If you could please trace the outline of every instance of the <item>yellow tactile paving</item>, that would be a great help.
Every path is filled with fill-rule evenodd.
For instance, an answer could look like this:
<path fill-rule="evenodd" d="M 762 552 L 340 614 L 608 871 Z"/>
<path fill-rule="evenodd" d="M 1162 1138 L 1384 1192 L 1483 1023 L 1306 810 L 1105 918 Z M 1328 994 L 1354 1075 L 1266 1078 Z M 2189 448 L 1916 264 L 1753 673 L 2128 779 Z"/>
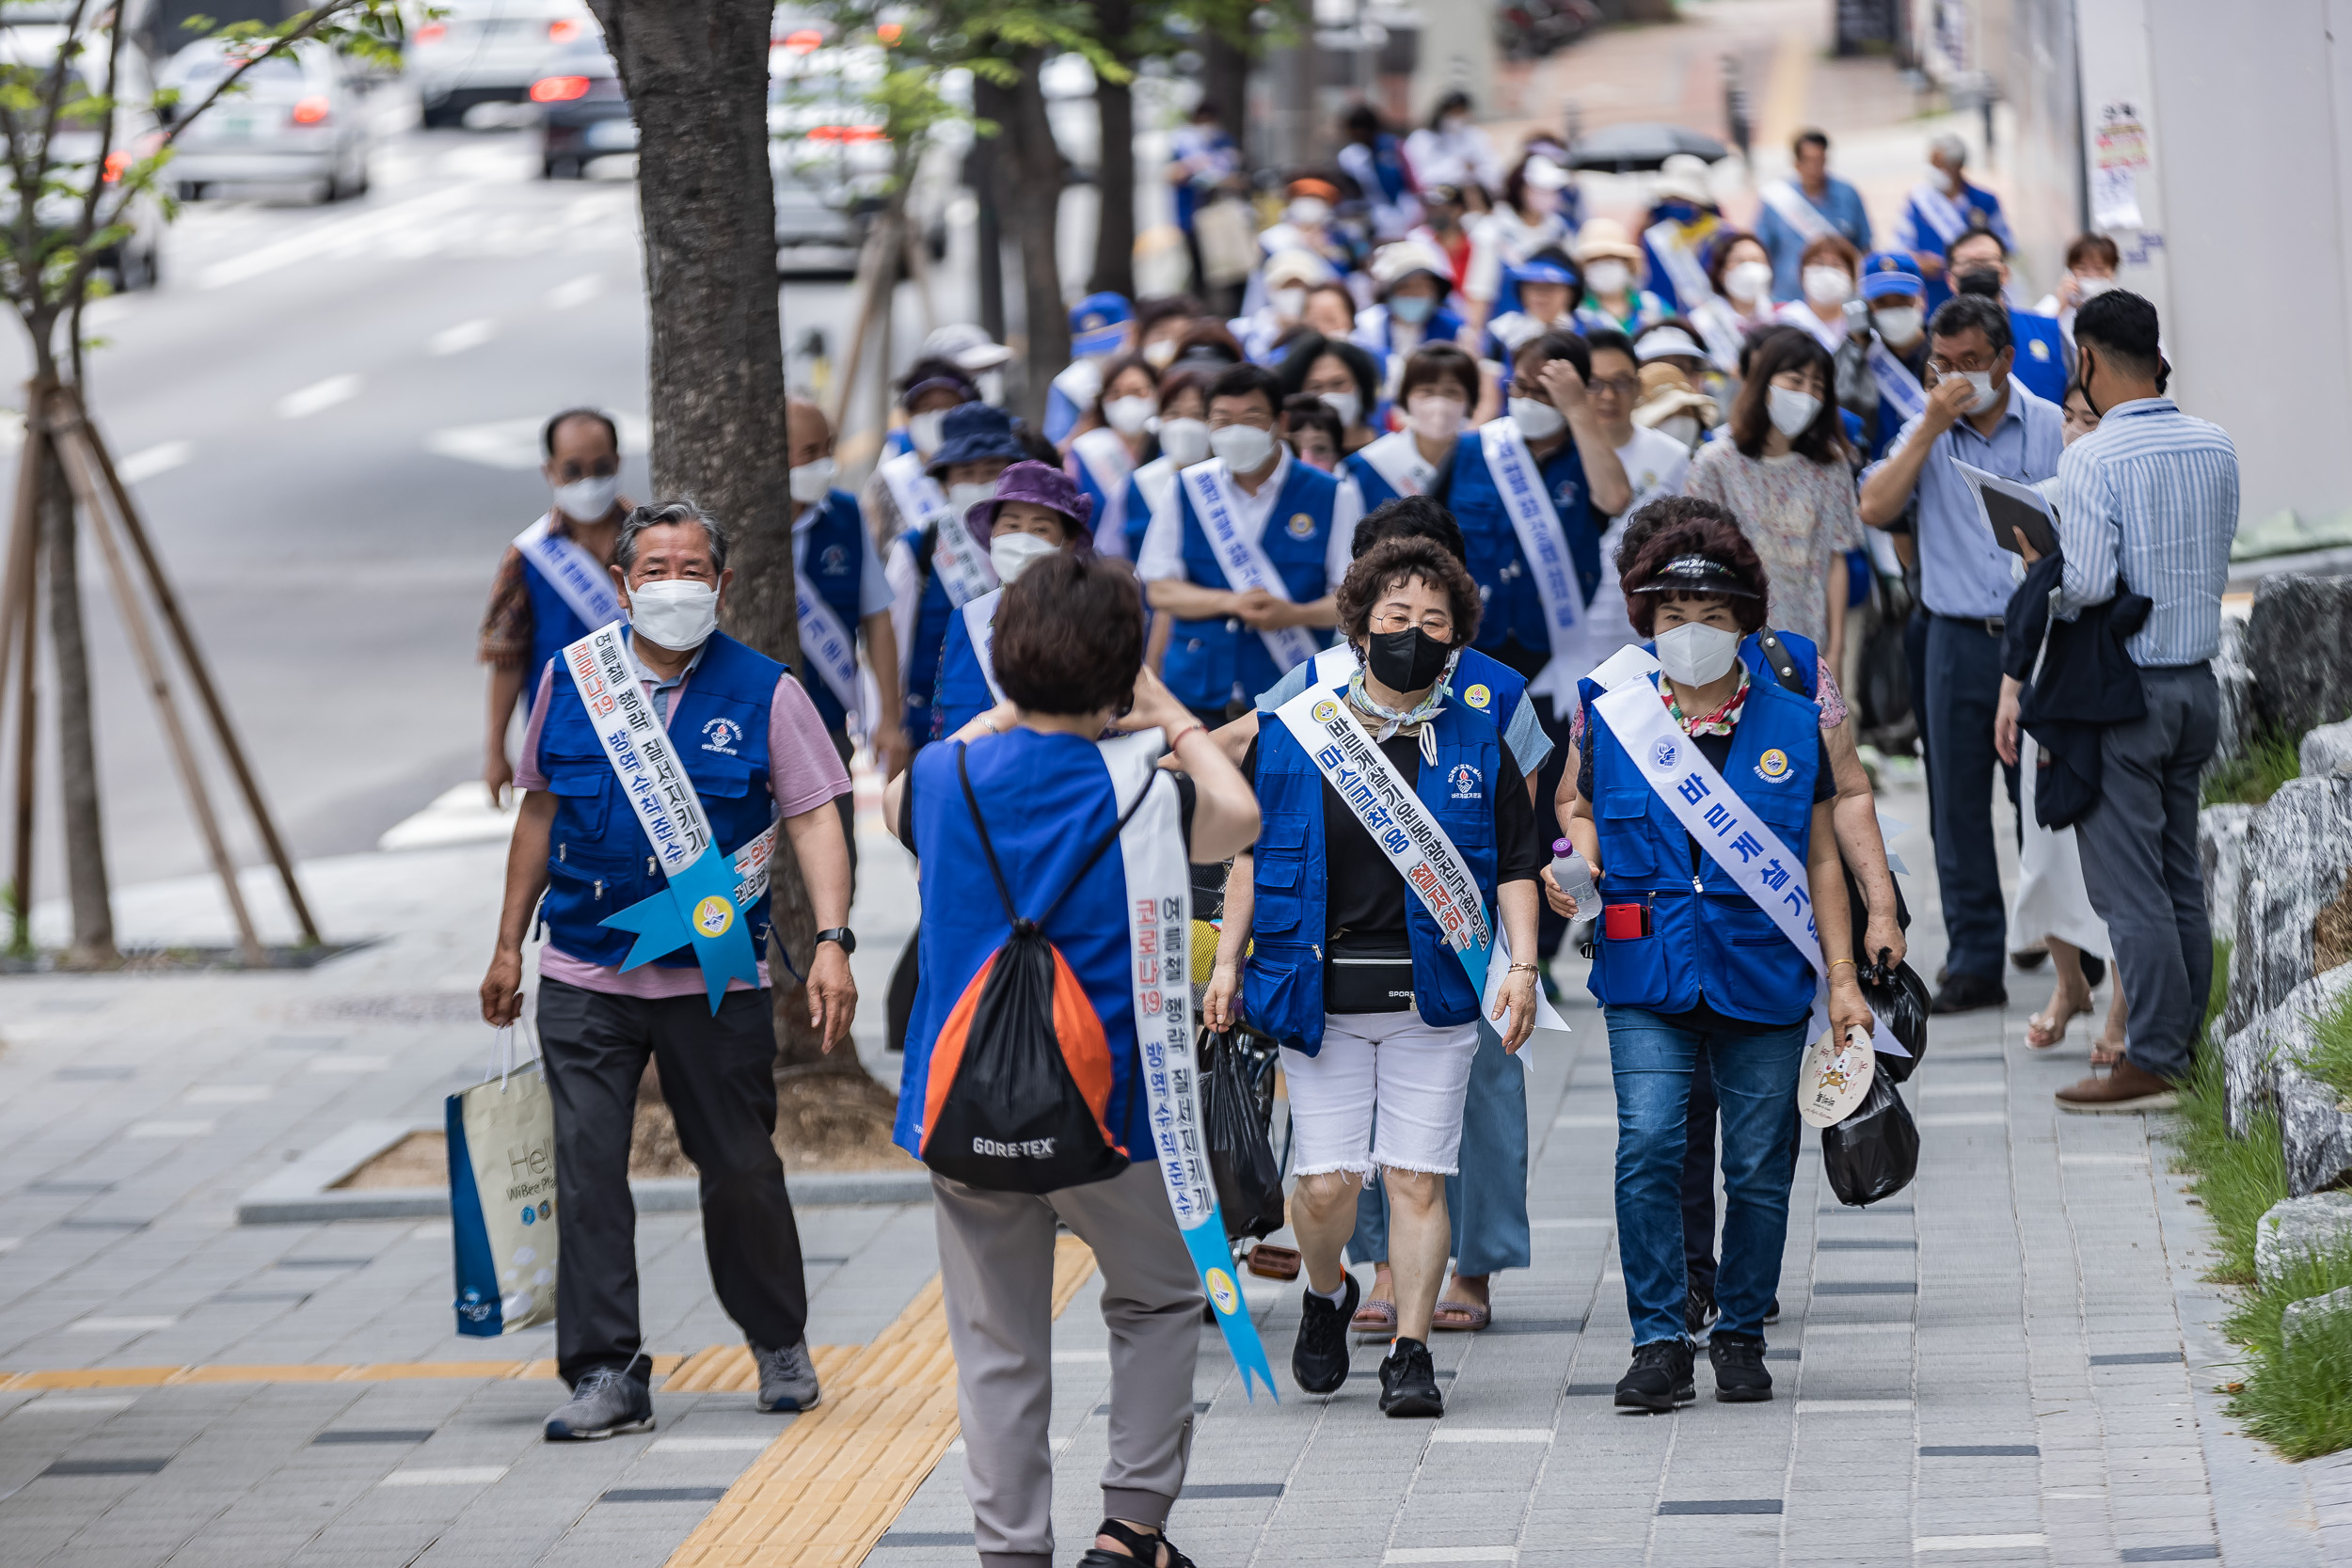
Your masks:
<path fill-rule="evenodd" d="M 52 1370 L 9 1373 L 0 1370 L 0 1391 L 159 1386 L 191 1383 L 380 1382 L 420 1379 L 553 1379 L 557 1374 L 553 1359 L 524 1361 L 483 1361 L 360 1364 L 236 1364 Z M 712 1356 L 730 1347 L 719 1347 L 690 1357 L 673 1354 L 651 1356 L 653 1376 L 660 1379 L 690 1361 Z M 858 1347 L 818 1347 L 812 1352 L 821 1369 L 829 1354 L 838 1360 L 854 1354 Z"/>
<path fill-rule="evenodd" d="M 848 1568 L 862 1561 L 956 1437 L 955 1367 L 948 1346 L 941 1284 L 935 1276 L 892 1324 L 837 1371 L 825 1373 L 825 1403 L 798 1418 L 751 1465 L 669 1560 L 668 1568 Z M 1090 1249 L 1065 1235 L 1056 1252 L 1053 1312 L 1057 1317 L 1094 1271 Z M 718 1352 L 707 1352 L 711 1360 L 692 1375 L 721 1376 Z"/>

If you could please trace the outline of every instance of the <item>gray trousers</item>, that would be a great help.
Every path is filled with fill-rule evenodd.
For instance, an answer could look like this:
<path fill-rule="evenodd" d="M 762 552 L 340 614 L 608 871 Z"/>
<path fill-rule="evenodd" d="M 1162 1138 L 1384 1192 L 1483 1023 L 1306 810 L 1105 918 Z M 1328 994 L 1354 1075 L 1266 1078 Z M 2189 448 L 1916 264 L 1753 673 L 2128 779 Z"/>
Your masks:
<path fill-rule="evenodd" d="M 2091 904 L 2107 927 L 2128 1007 L 2126 1056 L 2136 1067 L 2170 1081 L 2185 1078 L 2206 1010 L 2212 977 L 2212 939 L 2198 852 L 2198 778 L 2217 742 L 2218 689 L 2208 664 L 2141 670 L 2147 710 L 2144 718 L 2103 732 L 2101 799 L 2075 823 L 2086 888 Z"/>
<path fill-rule="evenodd" d="M 1037 1196 L 985 1191 L 934 1175 L 934 1203 L 947 1324 L 957 1368 L 967 1494 L 973 1507 L 978 1557 L 983 1568 L 1053 1568 L 1053 1451 L 1047 1430 L 1051 1402 L 1053 1258 L 1057 1219 L 1092 1248 L 1104 1283 L 1101 1309 L 1110 1334 L 1109 1458 L 1102 1479 L 1104 1515 L 1159 1528 L 1182 1488 L 1191 1434 L 1193 1383 L 1204 1300 L 1156 1164 L 1145 1159 L 1112 1180 Z"/>

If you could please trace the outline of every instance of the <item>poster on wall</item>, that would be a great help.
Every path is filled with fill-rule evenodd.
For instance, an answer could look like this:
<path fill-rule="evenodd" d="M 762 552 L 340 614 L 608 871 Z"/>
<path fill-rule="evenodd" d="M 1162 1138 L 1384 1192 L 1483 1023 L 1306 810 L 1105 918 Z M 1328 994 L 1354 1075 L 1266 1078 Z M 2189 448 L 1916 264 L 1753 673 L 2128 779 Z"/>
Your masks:
<path fill-rule="evenodd" d="M 2149 170 L 2148 134 L 2136 105 L 2116 100 L 2101 105 L 2092 136 L 2090 199 L 2092 228 L 2106 231 L 2141 229 L 2145 222 L 2138 199 L 2138 182 Z"/>

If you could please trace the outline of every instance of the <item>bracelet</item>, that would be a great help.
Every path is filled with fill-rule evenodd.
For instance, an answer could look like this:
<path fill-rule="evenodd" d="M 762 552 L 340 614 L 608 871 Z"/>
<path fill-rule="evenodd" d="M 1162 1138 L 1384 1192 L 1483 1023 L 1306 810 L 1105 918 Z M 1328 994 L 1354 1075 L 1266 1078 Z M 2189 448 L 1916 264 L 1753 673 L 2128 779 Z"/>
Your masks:
<path fill-rule="evenodd" d="M 1854 965 L 1855 961 L 1850 958 L 1842 958 L 1831 962 L 1828 968 L 1833 970 L 1839 964 Z"/>
<path fill-rule="evenodd" d="M 1207 728 L 1204 722 L 1196 721 L 1176 733 L 1169 740 L 1168 750 L 1171 755 L 1176 752 L 1184 738 L 1196 732 L 1205 732 Z"/>
<path fill-rule="evenodd" d="M 1508 966 L 1506 973 L 1539 973 L 1539 966 L 1532 963 L 1514 963 Z"/>

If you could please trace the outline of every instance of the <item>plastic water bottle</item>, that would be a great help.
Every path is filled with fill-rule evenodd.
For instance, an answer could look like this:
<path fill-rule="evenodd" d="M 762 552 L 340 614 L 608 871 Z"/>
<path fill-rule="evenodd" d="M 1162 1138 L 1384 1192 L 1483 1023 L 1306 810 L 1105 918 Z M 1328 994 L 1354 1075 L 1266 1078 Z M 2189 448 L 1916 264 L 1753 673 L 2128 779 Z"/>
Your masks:
<path fill-rule="evenodd" d="M 1553 846 L 1554 859 L 1550 865 L 1553 875 L 1561 889 L 1576 901 L 1579 919 L 1596 914 L 1600 901 L 1588 863 L 1581 853 L 1575 852 L 1567 839 L 1558 839 Z"/>

